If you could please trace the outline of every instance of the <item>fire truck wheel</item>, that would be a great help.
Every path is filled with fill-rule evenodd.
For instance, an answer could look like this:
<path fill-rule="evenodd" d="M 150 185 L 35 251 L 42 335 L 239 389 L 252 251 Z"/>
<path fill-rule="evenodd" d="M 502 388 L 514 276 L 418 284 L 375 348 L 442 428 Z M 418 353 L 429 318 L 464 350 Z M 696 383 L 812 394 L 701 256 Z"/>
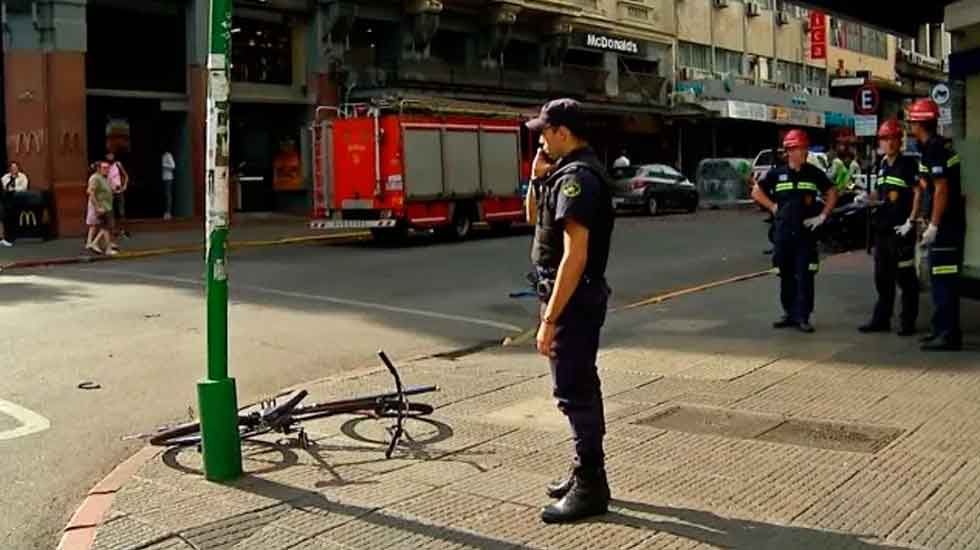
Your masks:
<path fill-rule="evenodd" d="M 464 240 L 469 236 L 473 223 L 473 217 L 469 209 L 463 207 L 457 206 L 454 215 L 452 224 L 444 227 L 440 228 L 439 233 L 445 238 L 449 240 Z"/>

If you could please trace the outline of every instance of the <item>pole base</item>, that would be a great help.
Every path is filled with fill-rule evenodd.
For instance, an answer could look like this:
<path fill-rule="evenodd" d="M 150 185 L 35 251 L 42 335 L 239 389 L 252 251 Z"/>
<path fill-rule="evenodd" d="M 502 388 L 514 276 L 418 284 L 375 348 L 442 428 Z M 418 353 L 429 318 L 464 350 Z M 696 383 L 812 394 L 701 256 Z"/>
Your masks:
<path fill-rule="evenodd" d="M 206 479 L 210 481 L 228 481 L 238 478 L 242 472 L 241 446 L 238 428 L 237 398 L 235 381 L 232 377 L 219 380 L 202 380 L 197 385 L 201 427 L 204 469 Z"/>

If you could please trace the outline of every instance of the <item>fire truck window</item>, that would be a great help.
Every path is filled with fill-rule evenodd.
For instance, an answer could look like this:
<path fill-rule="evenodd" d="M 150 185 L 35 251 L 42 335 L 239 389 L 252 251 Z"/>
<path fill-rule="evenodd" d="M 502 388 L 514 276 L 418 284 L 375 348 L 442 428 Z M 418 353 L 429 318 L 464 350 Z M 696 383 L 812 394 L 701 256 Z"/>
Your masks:
<path fill-rule="evenodd" d="M 285 24 L 239 18 L 234 18 L 233 25 L 235 32 L 232 44 L 232 81 L 268 84 L 291 85 L 293 80 L 292 68 L 293 62 L 291 28 Z"/>

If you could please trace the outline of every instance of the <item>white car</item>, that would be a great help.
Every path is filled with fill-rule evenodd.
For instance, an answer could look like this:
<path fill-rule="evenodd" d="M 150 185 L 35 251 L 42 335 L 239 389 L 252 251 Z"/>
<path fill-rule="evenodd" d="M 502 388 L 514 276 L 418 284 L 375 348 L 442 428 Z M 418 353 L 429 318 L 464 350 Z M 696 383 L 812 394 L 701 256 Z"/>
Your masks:
<path fill-rule="evenodd" d="M 764 149 L 758 154 L 753 162 L 752 171 L 752 176 L 756 182 L 761 181 L 772 167 L 776 164 L 776 155 L 783 156 L 784 152 L 781 148 L 774 153 L 774 149 Z M 826 173 L 830 166 L 829 156 L 823 152 L 817 152 L 809 151 L 807 162 L 813 165 Z"/>

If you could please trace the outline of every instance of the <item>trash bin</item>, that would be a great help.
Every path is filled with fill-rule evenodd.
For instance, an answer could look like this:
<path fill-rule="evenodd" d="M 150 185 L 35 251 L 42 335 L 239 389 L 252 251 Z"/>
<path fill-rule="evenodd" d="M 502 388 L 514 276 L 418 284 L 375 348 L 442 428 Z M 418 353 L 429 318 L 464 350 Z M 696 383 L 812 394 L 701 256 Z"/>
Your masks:
<path fill-rule="evenodd" d="M 53 218 L 51 193 L 47 191 L 36 191 L 31 190 L 9 193 L 5 198 L 5 228 L 11 238 L 38 238 L 44 240 L 50 239 L 53 233 Z"/>

